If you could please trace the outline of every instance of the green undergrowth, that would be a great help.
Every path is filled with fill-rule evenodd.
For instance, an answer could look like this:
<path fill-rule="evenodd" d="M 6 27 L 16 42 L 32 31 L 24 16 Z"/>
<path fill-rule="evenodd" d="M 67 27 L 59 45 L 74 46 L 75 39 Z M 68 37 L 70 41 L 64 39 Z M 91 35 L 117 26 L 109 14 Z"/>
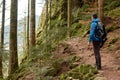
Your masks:
<path fill-rule="evenodd" d="M 93 80 L 95 76 L 93 75 L 97 74 L 97 69 L 91 66 L 92 65 L 86 65 L 82 64 L 78 66 L 71 70 L 67 72 L 67 75 L 66 73 L 62 73 L 60 76 L 60 80 L 69 80 L 73 79 L 84 80 Z"/>
<path fill-rule="evenodd" d="M 118 37 L 113 39 L 112 39 L 109 44 L 113 44 L 119 40 L 120 38 Z"/>
<path fill-rule="evenodd" d="M 40 76 L 39 74 L 41 80 L 70 80 L 69 77 L 73 77 L 71 78 L 75 79 L 89 80 L 93 80 L 96 73 L 97 73 L 97 69 L 96 68 L 91 66 L 92 65 L 83 65 L 85 64 L 78 65 L 77 63 L 77 65 L 73 63 L 80 61 L 80 60 L 81 59 L 76 56 L 70 56 L 65 59 L 53 60 L 55 61 L 50 60 L 52 61 L 48 63 L 50 64 L 47 64 L 42 67 L 39 68 L 41 69 L 40 72 L 41 70 Z"/>
<path fill-rule="evenodd" d="M 106 30 L 107 33 L 112 32 L 118 28 L 115 24 L 110 25 L 112 26 L 108 26 L 107 25 Z"/>
<path fill-rule="evenodd" d="M 112 31 L 110 31 L 110 35 L 112 35 L 112 36 L 108 36 L 108 41 L 106 43 L 109 50 L 115 52 L 119 51 L 120 46 L 118 45 L 120 41 L 120 37 L 117 34 L 115 35 L 114 36 L 112 35 L 112 31 L 114 31 L 113 34 L 115 34 L 116 31 L 118 31 L 116 30 L 117 29 L 117 26 L 116 29 L 115 28 L 112 28 Z M 115 32 L 114 29 L 116 30 Z M 119 54 L 118 54 L 119 55 Z"/>
<path fill-rule="evenodd" d="M 30 68 L 29 70 L 30 67 L 28 63 L 26 62 L 24 63 L 23 63 L 15 73 L 9 76 L 6 80 L 18 80 L 18 79 L 23 77 L 27 72 L 30 72 Z M 27 66 L 27 67 L 26 68 L 26 66 Z"/>
<path fill-rule="evenodd" d="M 80 62 L 82 60 L 81 58 L 74 55 L 70 55 L 66 56 L 66 58 L 55 59 L 53 56 L 54 55 L 49 55 L 49 54 L 43 51 L 42 46 L 40 51 L 39 48 L 41 47 L 37 47 L 32 50 L 31 51 L 30 56 L 29 54 L 29 59 L 26 60 L 21 64 L 19 69 L 12 75 L 11 76 L 9 79 L 15 80 L 20 79 L 26 79 L 24 78 L 30 74 L 28 73 L 34 74 L 34 80 L 67 80 L 63 78 L 62 79 L 62 74 L 64 77 L 64 73 L 66 73 L 68 78 L 72 76 L 74 78 L 79 77 L 87 79 L 89 78 L 87 77 L 92 78 L 94 77 L 92 76 L 96 74 L 92 73 L 94 72 L 93 67 L 89 65 L 81 65 L 81 67 L 79 67 L 79 64 L 75 64 L 76 62 Z M 76 74 L 76 76 L 73 75 L 74 71 L 78 71 L 76 70 L 80 70 L 74 74 Z M 78 74 L 83 74 L 81 75 L 77 75 Z M 51 54 L 50 51 L 49 53 Z M 78 68 L 77 67 L 78 65 Z"/>
<path fill-rule="evenodd" d="M 110 11 L 116 8 L 116 7 L 120 7 L 120 0 L 113 0 L 115 1 L 111 0 L 106 0 L 104 4 L 105 4 L 104 10 L 106 11 Z"/>
<path fill-rule="evenodd" d="M 119 12 L 120 14 L 120 0 L 113 0 L 115 1 L 111 0 L 106 0 L 104 4 L 105 6 L 104 5 L 104 10 L 106 15 L 111 17 L 114 18 L 120 18 L 119 16 L 120 16 Z"/>
<path fill-rule="evenodd" d="M 50 76 L 54 77 L 59 75 L 60 72 L 61 74 L 61 72 L 64 68 L 65 67 L 69 69 L 69 68 L 73 68 L 70 66 L 74 66 L 72 65 L 76 66 L 72 63 L 77 62 L 81 59 L 79 57 L 75 56 L 67 56 L 66 58 L 56 59 L 57 60 L 52 59 L 47 62 L 50 63 L 46 65 L 49 66 L 48 70 L 46 74 L 43 76 Z M 51 71 L 51 69 L 52 69 L 52 70 Z M 65 69 L 65 71 L 66 71 L 66 70 Z"/>
<path fill-rule="evenodd" d="M 111 16 L 113 18 L 120 18 L 120 13 L 119 15 L 120 11 L 120 7 L 117 8 L 112 10 L 108 12 L 108 16 Z"/>

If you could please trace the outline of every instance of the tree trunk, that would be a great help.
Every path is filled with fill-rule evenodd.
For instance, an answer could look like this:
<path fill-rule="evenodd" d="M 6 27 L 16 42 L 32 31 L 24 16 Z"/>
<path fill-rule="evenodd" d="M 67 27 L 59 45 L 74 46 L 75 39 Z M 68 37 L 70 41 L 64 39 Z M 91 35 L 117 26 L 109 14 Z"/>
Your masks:
<path fill-rule="evenodd" d="M 0 55 L 0 78 L 4 77 L 3 76 L 2 69 L 2 55 L 4 47 L 4 29 L 5 17 L 5 0 L 3 0 L 3 4 L 2 13 L 2 21 L 1 34 L 1 41 L 0 50 L 1 48 Z"/>
<path fill-rule="evenodd" d="M 98 0 L 98 16 L 103 23 L 104 17 L 103 10 L 103 6 L 104 0 Z"/>
<path fill-rule="evenodd" d="M 10 46 L 9 44 L 10 50 L 10 54 L 9 67 L 9 75 L 13 74 L 18 68 L 18 60 L 17 47 L 17 2 L 19 1 L 15 0 L 11 0 L 11 8 L 10 12 L 11 10 L 10 15 Z"/>
<path fill-rule="evenodd" d="M 24 23 L 23 21 L 24 25 L 24 33 L 23 46 L 23 52 L 26 53 L 28 52 L 26 51 L 27 49 L 26 50 L 27 46 L 26 47 L 27 43 L 27 39 L 26 35 L 27 37 L 26 33 L 27 35 L 26 30 L 26 15 L 24 18 Z"/>
<path fill-rule="evenodd" d="M 4 28 L 5 16 L 5 0 L 3 0 L 3 4 L 2 13 L 2 22 L 1 35 L 1 48 L 5 47 L 4 46 Z"/>
<path fill-rule="evenodd" d="M 68 0 L 68 10 L 67 8 L 68 12 L 67 11 L 68 15 L 67 20 L 68 32 L 67 30 L 68 39 L 70 37 L 70 33 L 71 21 L 71 7 L 72 9 L 71 4 L 71 0 Z"/>
<path fill-rule="evenodd" d="M 95 6 L 96 8 L 95 13 L 98 13 L 98 0 L 95 0 Z"/>
<path fill-rule="evenodd" d="M 48 29 L 47 31 L 48 27 L 48 17 L 49 19 L 48 14 L 48 0 L 44 0 L 46 1 L 45 5 L 46 3 L 46 12 L 45 16 L 46 14 L 45 18 L 46 16 L 45 25 L 46 23 L 45 30 L 45 35 L 46 39 L 45 43 L 46 43 L 45 47 L 45 51 L 47 54 L 48 50 L 48 46 L 47 48 L 48 40 Z"/>
<path fill-rule="evenodd" d="M 51 29 L 51 18 L 52 6 L 52 0 L 49 0 L 49 26 Z M 49 39 L 48 37 L 49 40 L 48 41 L 51 46 L 51 44 L 52 40 L 50 39 L 51 35 L 51 34 L 48 35 Z M 51 49 L 50 47 L 50 54 L 52 50 Z"/>
<path fill-rule="evenodd" d="M 27 38 L 27 46 L 26 44 L 27 48 L 27 58 L 29 55 L 29 2 L 30 4 L 29 0 L 28 1 L 28 10 L 27 23 L 27 36 L 26 34 Z"/>
<path fill-rule="evenodd" d="M 0 79 L 3 78 L 2 67 L 3 69 L 2 64 L 2 53 L 4 52 L 0 51 Z"/>
<path fill-rule="evenodd" d="M 36 1 L 35 0 L 31 0 L 31 6 L 30 19 L 30 45 L 31 47 L 35 46 L 35 3 Z"/>

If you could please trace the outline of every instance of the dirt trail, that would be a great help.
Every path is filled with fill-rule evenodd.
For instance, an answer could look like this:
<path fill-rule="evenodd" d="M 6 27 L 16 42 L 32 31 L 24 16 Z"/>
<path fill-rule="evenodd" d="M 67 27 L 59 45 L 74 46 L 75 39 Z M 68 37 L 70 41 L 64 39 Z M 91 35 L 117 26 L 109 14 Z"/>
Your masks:
<path fill-rule="evenodd" d="M 102 70 L 99 70 L 99 73 L 95 76 L 100 77 L 104 77 L 108 80 L 120 80 L 120 59 L 116 58 L 116 55 L 113 54 L 115 53 L 110 51 L 106 48 L 108 47 L 105 47 L 101 49 L 101 54 L 102 66 Z M 85 64 L 95 65 L 95 61 L 94 54 L 92 50 L 88 50 L 87 47 L 87 40 L 88 42 L 87 38 L 81 39 L 81 40 L 78 38 L 72 38 L 74 39 L 67 40 L 66 43 L 69 44 L 72 50 L 76 52 L 73 53 L 76 53 L 77 56 L 81 57 L 83 61 L 81 62 Z M 120 50 L 117 54 L 117 55 L 119 54 L 120 56 Z"/>

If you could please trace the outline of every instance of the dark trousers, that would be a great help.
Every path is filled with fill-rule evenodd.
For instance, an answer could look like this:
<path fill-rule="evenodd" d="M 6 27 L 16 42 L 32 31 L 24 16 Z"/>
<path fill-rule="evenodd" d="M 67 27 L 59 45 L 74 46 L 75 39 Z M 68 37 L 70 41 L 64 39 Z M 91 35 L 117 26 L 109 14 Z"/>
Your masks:
<path fill-rule="evenodd" d="M 93 48 L 95 56 L 96 63 L 97 69 L 101 69 L 101 62 L 100 49 L 100 42 L 98 41 L 93 41 Z"/>

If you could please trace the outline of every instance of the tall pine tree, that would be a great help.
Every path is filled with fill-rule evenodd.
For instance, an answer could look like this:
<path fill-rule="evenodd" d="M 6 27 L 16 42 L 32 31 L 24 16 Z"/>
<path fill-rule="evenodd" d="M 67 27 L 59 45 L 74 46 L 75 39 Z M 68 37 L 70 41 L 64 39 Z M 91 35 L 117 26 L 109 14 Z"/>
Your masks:
<path fill-rule="evenodd" d="M 67 20 L 67 24 L 68 28 L 67 32 L 67 36 L 70 37 L 70 33 L 71 21 L 71 7 L 72 9 L 71 5 L 71 1 L 73 0 L 68 0 L 68 9 L 66 10 L 68 10 L 67 14 L 68 12 Z"/>
<path fill-rule="evenodd" d="M 35 4 L 36 0 L 31 0 L 31 6 L 30 19 L 30 45 L 31 47 L 35 46 L 35 41 L 36 43 L 35 36 L 35 25 L 36 27 L 35 22 Z"/>
<path fill-rule="evenodd" d="M 18 0 L 11 0 L 11 4 L 10 15 L 10 45 L 9 43 L 10 53 L 9 66 L 9 75 L 13 74 L 18 68 L 18 60 L 17 47 L 17 11 L 18 7 L 17 9 L 18 4 Z"/>
<path fill-rule="evenodd" d="M 104 17 L 103 8 L 104 0 L 98 0 L 98 16 L 102 22 L 104 22 L 103 19 L 104 21 Z"/>
<path fill-rule="evenodd" d="M 2 55 L 4 47 L 4 30 L 5 18 L 5 0 L 3 0 L 2 15 L 2 21 L 1 34 L 1 43 L 0 47 L 1 51 L 0 52 L 0 77 L 2 78 L 3 77 L 2 68 Z"/>
<path fill-rule="evenodd" d="M 29 8 L 30 4 L 29 6 L 30 0 L 28 0 L 28 9 L 27 22 L 27 32 L 26 37 L 27 35 L 27 42 L 26 40 L 27 44 L 26 46 L 27 48 L 27 58 L 29 55 Z"/>

